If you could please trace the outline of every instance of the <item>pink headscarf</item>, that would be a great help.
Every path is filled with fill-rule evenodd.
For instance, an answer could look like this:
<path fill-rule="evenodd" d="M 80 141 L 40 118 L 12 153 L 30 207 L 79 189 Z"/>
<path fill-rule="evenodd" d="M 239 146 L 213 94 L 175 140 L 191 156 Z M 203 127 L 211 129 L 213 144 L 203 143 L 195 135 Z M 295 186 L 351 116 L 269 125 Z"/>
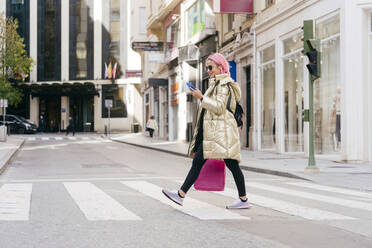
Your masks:
<path fill-rule="evenodd" d="M 215 53 L 211 55 L 206 59 L 209 60 L 210 60 L 217 64 L 217 67 L 218 65 L 220 69 L 222 74 L 226 74 L 230 75 L 229 68 L 230 67 L 228 62 L 222 54 L 218 53 Z"/>

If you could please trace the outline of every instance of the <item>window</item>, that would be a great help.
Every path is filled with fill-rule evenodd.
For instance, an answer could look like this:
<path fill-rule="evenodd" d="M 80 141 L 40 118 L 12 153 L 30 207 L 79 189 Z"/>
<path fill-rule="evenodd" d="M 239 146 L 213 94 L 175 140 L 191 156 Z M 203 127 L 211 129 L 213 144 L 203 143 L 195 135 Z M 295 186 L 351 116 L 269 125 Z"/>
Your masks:
<path fill-rule="evenodd" d="M 140 7 L 139 10 L 139 33 L 144 34 L 146 34 L 146 22 L 147 18 L 146 13 L 146 8 L 144 7 Z"/>
<path fill-rule="evenodd" d="M 261 149 L 273 149 L 276 143 L 275 116 L 275 45 L 265 49 L 260 52 L 261 63 L 260 65 L 261 91 Z"/>
<path fill-rule="evenodd" d="M 70 81 L 71 80 L 93 79 L 93 73 L 94 55 L 93 42 L 94 38 L 93 33 L 93 21 L 90 16 L 93 16 L 93 0 L 79 0 L 75 1 L 70 1 L 70 55 L 69 57 L 70 61 L 69 65 L 70 69 L 69 74 Z"/>
<path fill-rule="evenodd" d="M 112 108 L 110 110 L 110 118 L 123 118 L 127 117 L 127 110 L 124 98 L 124 88 L 123 86 L 113 85 L 102 85 L 102 118 L 108 118 L 108 110 L 105 106 L 105 100 L 107 99 L 111 99 L 113 104 Z"/>
<path fill-rule="evenodd" d="M 303 44 L 302 39 L 302 33 L 300 33 L 283 41 L 284 49 L 283 63 L 284 67 L 284 110 L 285 152 L 303 152 L 304 150 L 303 130 L 304 126 L 304 122 L 302 118 L 302 112 L 304 108 L 304 79 L 303 74 L 304 70 L 303 59 L 301 52 Z"/>
<path fill-rule="evenodd" d="M 340 61 L 340 19 L 339 15 L 337 15 L 317 23 L 316 24 L 316 37 L 321 38 L 322 66 L 322 76 L 319 80 L 315 81 L 314 88 L 314 132 L 315 152 L 321 154 L 325 153 L 327 154 L 340 152 L 341 134 L 341 94 Z"/>
<path fill-rule="evenodd" d="M 187 38 L 189 39 L 204 29 L 205 25 L 204 1 L 205 0 L 198 0 L 187 12 L 187 20 L 188 24 L 187 29 Z"/>
<path fill-rule="evenodd" d="M 265 8 L 267 8 L 275 4 L 275 0 L 265 0 Z"/>

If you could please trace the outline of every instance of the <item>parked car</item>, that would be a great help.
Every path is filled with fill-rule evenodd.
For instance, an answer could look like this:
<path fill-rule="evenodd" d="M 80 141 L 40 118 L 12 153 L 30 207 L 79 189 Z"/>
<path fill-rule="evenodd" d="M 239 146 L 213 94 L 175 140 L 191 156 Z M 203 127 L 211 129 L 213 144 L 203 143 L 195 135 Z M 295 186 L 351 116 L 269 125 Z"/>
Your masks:
<path fill-rule="evenodd" d="M 37 127 L 35 124 L 21 116 L 7 114 L 5 117 L 5 123 L 10 133 L 16 133 L 20 134 L 29 133 L 36 133 L 37 131 Z M 0 125 L 3 125 L 3 115 L 0 115 Z"/>

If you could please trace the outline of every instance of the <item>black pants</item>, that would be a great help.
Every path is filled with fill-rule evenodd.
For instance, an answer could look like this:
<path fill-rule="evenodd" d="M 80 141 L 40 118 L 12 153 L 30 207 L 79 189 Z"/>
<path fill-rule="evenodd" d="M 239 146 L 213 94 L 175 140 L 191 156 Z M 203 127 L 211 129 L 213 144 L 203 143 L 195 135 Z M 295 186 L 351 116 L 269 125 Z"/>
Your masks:
<path fill-rule="evenodd" d="M 72 132 L 74 136 L 75 134 L 75 130 L 74 126 L 70 126 L 70 124 L 67 128 L 66 133 L 67 136 L 70 132 Z"/>
<path fill-rule="evenodd" d="M 202 167 L 206 161 L 203 157 L 203 151 L 202 144 L 200 144 L 196 151 L 192 164 L 192 166 L 181 188 L 182 191 L 186 193 L 194 183 L 198 177 L 202 168 Z M 232 173 L 234 178 L 235 183 L 238 189 L 239 195 L 240 197 L 245 196 L 246 196 L 245 183 L 244 176 L 239 166 L 239 164 L 237 160 L 229 159 L 224 159 L 224 161 L 226 165 Z"/>
<path fill-rule="evenodd" d="M 153 137 L 154 129 L 150 128 L 147 128 L 149 132 L 151 139 Z"/>

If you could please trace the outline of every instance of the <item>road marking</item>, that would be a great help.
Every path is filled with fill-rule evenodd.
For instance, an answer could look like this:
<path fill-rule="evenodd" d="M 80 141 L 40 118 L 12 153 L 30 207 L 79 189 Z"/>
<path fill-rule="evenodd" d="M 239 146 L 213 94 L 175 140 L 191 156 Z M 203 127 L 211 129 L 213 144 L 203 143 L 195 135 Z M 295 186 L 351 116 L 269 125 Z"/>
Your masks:
<path fill-rule="evenodd" d="M 265 190 L 283 194 L 290 195 L 307 199 L 310 199 L 323 202 L 330 203 L 343 206 L 344 207 L 359 209 L 363 210 L 372 211 L 372 204 L 363 202 L 344 199 L 334 197 L 330 196 L 327 196 L 300 191 L 284 188 L 277 186 L 272 186 L 260 183 L 251 182 L 246 184 L 248 185 L 246 186 Z"/>
<path fill-rule="evenodd" d="M 4 184 L 0 189 L 0 220 L 13 221 L 25 221 L 29 220 L 30 204 L 31 200 L 32 184 Z"/>
<path fill-rule="evenodd" d="M 368 198 L 372 198 L 372 193 L 363 192 L 355 190 L 347 189 L 340 188 L 327 186 L 319 185 L 313 183 L 299 182 L 288 182 L 287 184 L 296 186 L 314 189 L 323 191 L 327 191 L 337 193 L 349 195 L 354 196 L 364 197 Z"/>
<path fill-rule="evenodd" d="M 176 180 L 181 178 L 173 177 L 166 177 L 146 176 L 137 176 L 135 177 L 119 177 L 99 178 L 54 178 L 34 179 L 29 179 L 9 180 L 0 180 L 0 182 L 5 183 L 32 183 L 53 182 L 72 182 L 91 181 L 109 181 L 118 180 L 116 181 L 125 180 L 142 180 L 155 179 L 159 179 Z"/>
<path fill-rule="evenodd" d="M 49 137 L 43 137 L 40 139 L 45 140 L 49 140 Z"/>
<path fill-rule="evenodd" d="M 77 140 L 77 138 L 75 137 L 66 137 L 70 140 Z"/>
<path fill-rule="evenodd" d="M 69 193 L 75 201 L 88 220 L 92 221 L 107 220 L 141 220 L 141 218 L 125 208 L 119 203 L 111 197 L 101 190 L 92 184 L 88 182 L 76 182 L 74 183 L 63 183 Z"/>
<path fill-rule="evenodd" d="M 35 137 L 31 137 L 27 139 L 30 141 L 35 141 L 37 139 Z"/>
<path fill-rule="evenodd" d="M 266 197 L 250 193 L 248 193 L 248 201 L 253 204 L 272 209 L 281 212 L 311 220 L 353 220 L 354 218 L 334 213 L 295 204 Z M 233 198 L 236 198 L 236 190 L 229 188 L 225 188 L 225 191 L 219 192 L 214 192 L 217 194 Z"/>
<path fill-rule="evenodd" d="M 90 137 L 81 137 L 82 140 L 90 140 Z"/>
<path fill-rule="evenodd" d="M 55 140 L 63 140 L 63 137 L 55 137 Z"/>
<path fill-rule="evenodd" d="M 226 209 L 223 209 L 204 202 L 187 197 L 184 202 L 184 206 L 180 206 L 170 200 L 162 193 L 161 188 L 156 185 L 143 181 L 122 181 L 121 183 L 144 194 L 148 196 L 172 207 L 191 216 L 195 217 L 202 220 L 222 220 L 226 219 L 245 220 L 250 220 L 249 217 L 242 216 L 236 213 L 231 212 Z"/>

